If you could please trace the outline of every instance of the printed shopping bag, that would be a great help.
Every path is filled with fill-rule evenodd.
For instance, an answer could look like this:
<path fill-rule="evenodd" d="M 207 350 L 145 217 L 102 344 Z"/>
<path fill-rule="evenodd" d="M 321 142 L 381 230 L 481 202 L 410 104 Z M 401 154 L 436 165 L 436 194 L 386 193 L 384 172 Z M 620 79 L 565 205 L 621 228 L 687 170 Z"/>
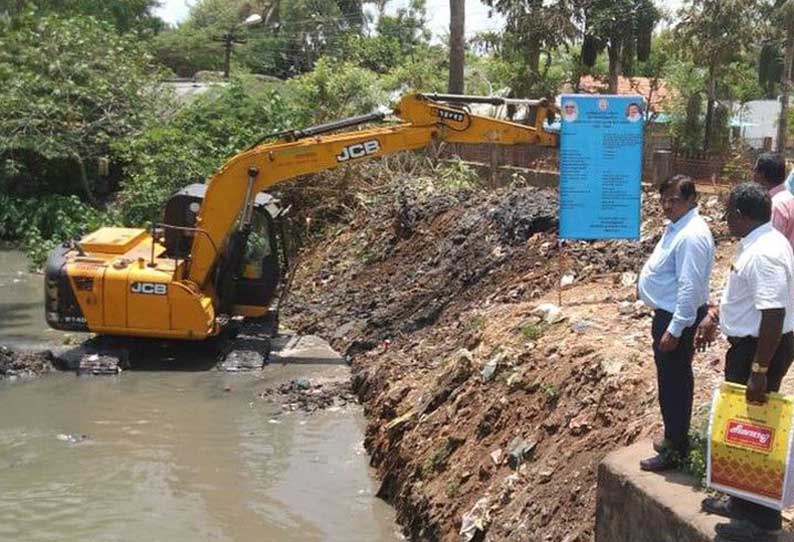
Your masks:
<path fill-rule="evenodd" d="M 716 490 L 769 507 L 781 510 L 794 502 L 794 490 L 790 467 L 792 463 L 792 416 L 794 412 L 794 398 L 774 393 L 768 394 L 769 400 L 764 406 L 748 405 L 745 399 L 745 387 L 724 382 L 714 393 L 709 425 L 709 444 L 707 468 L 707 485 Z"/>

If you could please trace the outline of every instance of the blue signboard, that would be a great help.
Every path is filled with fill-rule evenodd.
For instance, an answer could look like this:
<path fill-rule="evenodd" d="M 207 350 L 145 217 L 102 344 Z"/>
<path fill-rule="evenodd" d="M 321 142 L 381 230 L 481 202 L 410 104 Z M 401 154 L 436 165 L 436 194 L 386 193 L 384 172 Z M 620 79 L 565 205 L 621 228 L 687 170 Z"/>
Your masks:
<path fill-rule="evenodd" d="M 640 239 L 641 180 L 643 141 L 643 98 L 638 96 L 564 95 L 561 101 L 562 117 L 560 159 L 560 238 L 584 240 L 601 239 Z"/>

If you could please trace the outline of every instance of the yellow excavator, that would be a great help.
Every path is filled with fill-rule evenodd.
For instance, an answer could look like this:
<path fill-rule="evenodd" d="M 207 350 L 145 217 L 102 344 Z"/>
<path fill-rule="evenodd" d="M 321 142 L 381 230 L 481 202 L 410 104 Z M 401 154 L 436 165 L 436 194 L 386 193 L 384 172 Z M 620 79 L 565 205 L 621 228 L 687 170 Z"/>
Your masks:
<path fill-rule="evenodd" d="M 557 147 L 559 136 L 546 128 L 556 115 L 556 108 L 542 99 L 531 103 L 531 124 L 527 125 L 470 113 L 471 104 L 505 105 L 504 98 L 413 93 L 402 98 L 392 114 L 402 121 L 367 129 L 350 129 L 386 120 L 384 113 L 374 113 L 309 128 L 276 134 L 274 141 L 259 144 L 231 158 L 204 184 L 191 185 L 176 193 L 167 203 L 163 222 L 149 229 L 104 227 L 77 240 L 65 243 L 50 253 L 45 272 L 45 307 L 47 324 L 58 330 L 92 332 L 100 338 L 143 338 L 200 341 L 223 336 L 230 328 L 239 332 L 241 322 L 278 322 L 275 302 L 284 287 L 288 266 L 283 231 L 284 211 L 274 197 L 264 192 L 292 178 L 402 151 L 422 149 L 436 142 L 512 145 L 521 143 Z M 124 355 L 108 353 L 112 347 L 98 347 L 80 363 L 85 372 L 115 372 L 122 366 Z"/>

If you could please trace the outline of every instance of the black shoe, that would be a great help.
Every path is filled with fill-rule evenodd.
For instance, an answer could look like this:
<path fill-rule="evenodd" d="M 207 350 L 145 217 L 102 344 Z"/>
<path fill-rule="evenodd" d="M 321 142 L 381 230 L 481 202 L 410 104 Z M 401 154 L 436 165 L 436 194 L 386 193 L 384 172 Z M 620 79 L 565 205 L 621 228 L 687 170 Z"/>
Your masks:
<path fill-rule="evenodd" d="M 702 511 L 712 514 L 727 518 L 741 520 L 745 518 L 738 509 L 733 504 L 732 500 L 728 497 L 721 498 L 719 497 L 708 497 L 702 500 L 701 507 Z"/>
<path fill-rule="evenodd" d="M 780 530 L 772 530 L 762 529 L 749 521 L 743 520 L 736 520 L 730 523 L 724 523 L 714 526 L 718 536 L 715 541 L 736 542 L 777 542 Z"/>
<path fill-rule="evenodd" d="M 673 469 L 677 467 L 678 463 L 672 454 L 668 453 L 662 453 L 653 457 L 646 459 L 640 461 L 640 467 L 642 471 L 659 472 Z"/>

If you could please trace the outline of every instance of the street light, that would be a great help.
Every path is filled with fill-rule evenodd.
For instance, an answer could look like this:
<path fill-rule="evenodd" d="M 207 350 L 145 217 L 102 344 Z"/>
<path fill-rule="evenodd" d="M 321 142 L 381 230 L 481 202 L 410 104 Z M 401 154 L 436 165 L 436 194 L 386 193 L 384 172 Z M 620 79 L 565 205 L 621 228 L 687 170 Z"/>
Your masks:
<path fill-rule="evenodd" d="M 258 14 L 252 14 L 243 21 L 231 27 L 228 32 L 224 34 L 221 38 L 213 40 L 223 42 L 225 51 L 224 72 L 224 79 L 228 80 L 230 75 L 230 65 L 232 50 L 235 44 L 243 44 L 247 43 L 247 39 L 238 39 L 235 33 L 239 28 L 253 26 L 262 22 L 263 18 Z"/>

